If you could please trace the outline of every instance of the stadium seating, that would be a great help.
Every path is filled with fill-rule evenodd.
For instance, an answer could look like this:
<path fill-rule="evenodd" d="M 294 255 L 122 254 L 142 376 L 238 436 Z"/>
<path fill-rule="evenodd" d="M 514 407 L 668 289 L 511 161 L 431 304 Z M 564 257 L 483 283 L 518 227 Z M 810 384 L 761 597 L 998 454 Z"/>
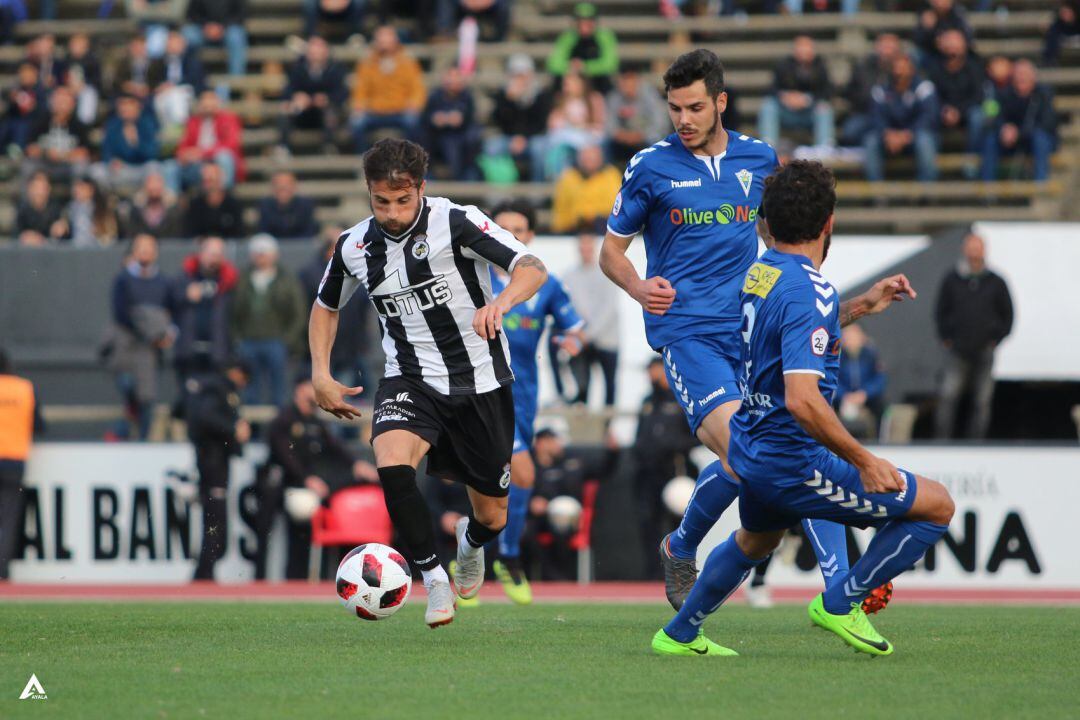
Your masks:
<path fill-rule="evenodd" d="M 312 519 L 311 560 L 309 566 L 310 580 L 315 581 L 322 575 L 322 551 L 323 547 L 354 546 L 369 542 L 373 543 L 390 544 L 393 532 L 391 521 L 385 507 L 382 490 L 379 486 L 369 485 L 347 488 L 336 492 L 331 498 L 329 507 L 319 507 Z"/>
<path fill-rule="evenodd" d="M 1061 67 L 1042 70 L 1040 79 L 1054 87 L 1062 119 L 1060 147 L 1053 161 L 1053 182 L 1041 187 L 1031 182 L 1009 180 L 988 184 L 960 182 L 962 166 L 969 161 L 958 139 L 946 136 L 940 157 L 941 183 L 914 183 L 911 162 L 902 159 L 889 164 L 890 183 L 875 186 L 862 182 L 859 164 L 836 161 L 843 212 L 837 227 L 842 232 L 922 232 L 954 224 L 983 220 L 1050 220 L 1075 217 L 1080 160 L 1080 52 L 1067 48 Z M 742 130 L 754 132 L 753 119 L 771 80 L 770 68 L 777 58 L 787 53 L 796 33 L 812 33 L 837 85 L 846 81 L 853 61 L 869 53 L 874 33 L 889 30 L 908 37 L 915 25 L 914 12 L 866 12 L 850 17 L 833 13 L 792 16 L 697 17 L 669 20 L 659 17 L 653 0 L 604 0 L 598 4 L 603 24 L 617 32 L 621 59 L 647 64 L 652 70 L 647 79 L 658 85 L 660 72 L 676 54 L 699 44 L 717 50 L 728 67 L 728 84 L 739 91 L 739 111 L 746 120 Z M 245 120 L 244 149 L 250 160 L 249 182 L 236 190 L 252 221 L 256 202 L 267 194 L 268 174 L 282 166 L 293 170 L 301 180 L 301 191 L 317 199 L 319 221 L 350 225 L 367 212 L 365 189 L 359 181 L 359 157 L 347 155 L 323 157 L 319 132 L 294 132 L 294 155 L 285 161 L 268 155 L 277 138 L 275 97 L 285 84 L 281 67 L 296 56 L 287 38 L 302 31 L 296 0 L 251 0 L 249 75 L 225 76 L 224 50 L 210 48 L 202 51 L 212 84 L 230 88 L 232 108 Z M 571 0 L 516 1 L 512 29 L 507 42 L 480 45 L 473 87 L 481 118 L 491 109 L 489 94 L 502 82 L 505 59 L 521 51 L 540 61 L 546 57 L 555 36 L 567 26 Z M 995 13 L 970 14 L 979 53 L 1038 58 L 1053 4 L 1050 0 L 1009 0 Z M 53 22 L 29 21 L 17 27 L 18 44 L 0 47 L 0 82 L 9 78 L 23 53 L 22 41 L 47 30 L 62 38 L 78 30 L 92 33 L 101 43 L 112 43 L 111 53 L 123 52 L 121 42 L 137 29 L 135 23 L 119 16 L 97 20 L 98 0 L 71 0 L 62 4 L 61 19 Z M 431 183 L 430 192 L 485 205 L 505 197 L 527 197 L 541 205 L 541 226 L 549 220 L 552 186 L 523 183 L 496 187 L 475 183 Z M 429 88 L 436 85 L 439 70 L 456 60 L 456 44 L 410 44 L 409 49 L 425 67 Z M 336 42 L 334 57 L 349 65 L 364 54 L 362 45 Z M 0 231 L 11 230 L 14 210 L 6 203 L 0 210 Z M 13 162 L 0 160 L 0 177 L 15 177 Z M 1005 175 L 1015 178 L 1020 173 L 1006 162 Z M 10 182 L 2 186 L 12 198 L 16 186 Z"/>

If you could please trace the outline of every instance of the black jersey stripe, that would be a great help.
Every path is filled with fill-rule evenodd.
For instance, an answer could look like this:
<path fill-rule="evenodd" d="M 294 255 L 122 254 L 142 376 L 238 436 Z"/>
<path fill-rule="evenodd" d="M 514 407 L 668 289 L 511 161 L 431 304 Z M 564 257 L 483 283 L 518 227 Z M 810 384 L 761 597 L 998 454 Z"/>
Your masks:
<path fill-rule="evenodd" d="M 351 275 L 343 259 L 343 247 L 349 233 L 343 233 L 338 239 L 330 262 L 328 271 L 317 294 L 322 303 L 330 308 L 340 309 L 344 278 Z"/>
<path fill-rule="evenodd" d="M 477 262 L 464 256 L 461 251 L 462 247 L 456 236 L 451 234 L 451 244 L 455 264 L 467 290 L 474 307 L 478 309 L 486 304 L 484 293 L 477 272 Z M 495 377 L 499 383 L 504 384 L 513 380 L 513 374 L 499 336 L 488 340 L 488 351 L 491 358 Z"/>
<path fill-rule="evenodd" d="M 420 363 L 414 348 L 408 337 L 403 323 L 399 317 L 386 315 L 380 312 L 379 317 L 382 331 L 391 338 L 394 344 L 396 362 L 403 376 L 422 379 L 423 375 Z M 378 236 L 378 232 L 373 222 L 365 240 L 371 240 L 366 256 L 368 287 L 374 289 L 384 281 L 386 273 L 387 257 L 385 240 Z"/>
<path fill-rule="evenodd" d="M 508 272 L 517 255 L 516 250 L 504 244 L 469 220 L 464 209 L 453 208 L 449 212 L 449 224 L 452 238 L 481 257 Z"/>
<path fill-rule="evenodd" d="M 476 394 L 475 371 L 471 357 L 452 310 L 445 305 L 434 304 L 423 311 L 423 316 L 447 370 L 450 394 Z M 428 230 L 429 210 L 426 206 L 422 212 L 412 236 L 404 246 L 405 266 L 409 284 L 414 287 L 433 282 L 435 278 L 427 254 L 417 258 L 414 252 L 419 237 L 427 244 L 426 234 Z"/>

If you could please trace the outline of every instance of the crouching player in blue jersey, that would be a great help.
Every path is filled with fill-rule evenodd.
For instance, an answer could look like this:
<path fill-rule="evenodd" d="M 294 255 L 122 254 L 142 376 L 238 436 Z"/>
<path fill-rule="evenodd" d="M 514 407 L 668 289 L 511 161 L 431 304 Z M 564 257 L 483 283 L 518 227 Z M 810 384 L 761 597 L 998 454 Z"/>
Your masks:
<path fill-rule="evenodd" d="M 515 430 L 506 525 L 498 540 L 499 558 L 494 564 L 494 571 L 509 598 L 517 604 L 529 604 L 532 599 L 531 590 L 521 564 L 520 541 L 524 530 L 535 477 L 535 469 L 530 453 L 537 410 L 538 377 L 537 350 L 550 316 L 557 337 L 561 336 L 561 346 L 571 355 L 576 355 L 582 348 L 580 331 L 584 323 L 573 308 L 568 294 L 560 281 L 550 274 L 548 280 L 531 299 L 512 308 L 503 318 L 503 329 L 510 347 L 511 365 L 515 375 L 513 386 L 515 417 Z M 521 242 L 528 245 L 534 234 L 534 217 L 532 209 L 524 203 L 504 203 L 493 210 L 491 216 L 497 225 L 509 231 Z M 497 295 L 509 279 L 492 272 L 492 292 Z"/>
<path fill-rule="evenodd" d="M 674 619 L 654 636 L 652 646 L 656 653 L 678 655 L 736 655 L 704 637 L 700 626 L 777 546 L 786 528 L 804 517 L 878 529 L 863 556 L 808 606 L 813 623 L 836 634 L 856 650 L 874 655 L 891 655 L 894 647 L 874 629 L 860 605 L 873 588 L 911 568 L 944 533 L 954 513 L 954 503 L 942 484 L 902 469 L 870 453 L 849 434 L 832 409 L 840 358 L 840 317 L 834 289 L 819 272 L 829 250 L 836 198 L 833 174 L 818 162 L 796 161 L 775 172 L 766 182 L 762 209 L 775 243 L 746 273 L 741 293 L 742 380 L 745 400 L 731 422 L 730 465 L 741 480 L 739 492 L 740 528 L 711 552 L 691 593 Z"/>
<path fill-rule="evenodd" d="M 705 49 L 680 55 L 664 75 L 669 114 L 677 132 L 635 155 L 628 164 L 610 216 L 600 259 L 601 269 L 643 307 L 648 344 L 662 354 L 669 380 L 695 435 L 721 459 L 704 469 L 678 531 L 664 538 L 660 548 L 668 600 L 678 610 L 698 577 L 695 559 L 699 543 L 739 492 L 726 463 L 730 421 L 742 398 L 737 375 L 740 362 L 738 289 L 758 254 L 757 220 L 765 179 L 778 165 L 776 152 L 764 142 L 721 127 L 720 116 L 726 106 L 723 67 L 716 55 Z M 844 527 L 826 521 L 807 528 L 827 583 L 848 569 Z M 906 280 L 891 277 L 878 283 L 867 294 L 845 304 L 842 312 L 852 321 L 865 313 L 882 311 L 896 294 L 906 292 Z M 636 233 L 643 233 L 648 267 L 644 281 L 625 254 Z"/>

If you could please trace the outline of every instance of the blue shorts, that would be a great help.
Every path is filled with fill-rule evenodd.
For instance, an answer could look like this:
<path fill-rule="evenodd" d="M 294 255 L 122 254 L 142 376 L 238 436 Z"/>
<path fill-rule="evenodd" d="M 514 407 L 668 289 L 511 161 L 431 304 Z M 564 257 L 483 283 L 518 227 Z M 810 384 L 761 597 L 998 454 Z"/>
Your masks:
<path fill-rule="evenodd" d="M 740 474 L 741 480 L 739 506 L 742 527 L 753 532 L 766 532 L 790 528 L 804 518 L 830 520 L 841 524 L 859 527 L 881 526 L 893 519 L 907 515 L 917 495 L 916 474 L 900 469 L 908 487 L 900 493 L 865 493 L 857 468 L 822 448 L 808 465 L 801 483 L 791 484 L 791 476 L 785 476 L 783 486 L 768 476 L 768 469 L 760 476 L 753 472 Z"/>
<path fill-rule="evenodd" d="M 533 442 L 536 407 L 524 407 L 516 401 L 514 405 L 515 418 L 514 437 L 512 454 L 531 450 Z"/>
<path fill-rule="evenodd" d="M 737 370 L 741 361 L 741 349 L 738 343 L 738 334 L 727 337 L 717 335 L 688 337 L 677 340 L 663 347 L 662 354 L 669 383 L 687 418 L 691 430 L 695 435 L 704 418 L 716 407 L 727 402 L 741 400 L 741 395 L 737 381 Z"/>

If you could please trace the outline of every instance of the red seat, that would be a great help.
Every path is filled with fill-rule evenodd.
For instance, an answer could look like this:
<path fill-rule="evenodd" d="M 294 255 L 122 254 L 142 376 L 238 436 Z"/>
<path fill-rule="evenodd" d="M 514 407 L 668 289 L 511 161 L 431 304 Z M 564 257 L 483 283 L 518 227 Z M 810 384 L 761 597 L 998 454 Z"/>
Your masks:
<path fill-rule="evenodd" d="M 568 548 L 577 551 L 578 583 L 583 585 L 590 584 L 592 577 L 591 529 L 595 513 L 595 508 L 600 482 L 596 480 L 588 480 L 583 483 L 581 500 L 582 508 L 576 532 L 571 537 L 568 542 Z M 542 546 L 546 547 L 551 545 L 554 540 L 553 534 L 546 532 L 537 534 L 536 540 Z"/>
<path fill-rule="evenodd" d="M 577 531 L 568 544 L 570 548 L 579 551 L 591 549 L 591 527 L 595 512 L 595 505 L 600 483 L 595 480 L 588 480 L 583 483 L 581 504 L 582 510 Z"/>
<path fill-rule="evenodd" d="M 376 485 L 364 485 L 342 489 L 332 495 L 328 507 L 319 507 L 312 519 L 311 561 L 309 565 L 309 579 L 316 580 L 321 575 L 322 547 L 353 546 L 365 543 L 390 544 L 393 533 L 393 525 L 386 509 L 382 488 Z"/>

